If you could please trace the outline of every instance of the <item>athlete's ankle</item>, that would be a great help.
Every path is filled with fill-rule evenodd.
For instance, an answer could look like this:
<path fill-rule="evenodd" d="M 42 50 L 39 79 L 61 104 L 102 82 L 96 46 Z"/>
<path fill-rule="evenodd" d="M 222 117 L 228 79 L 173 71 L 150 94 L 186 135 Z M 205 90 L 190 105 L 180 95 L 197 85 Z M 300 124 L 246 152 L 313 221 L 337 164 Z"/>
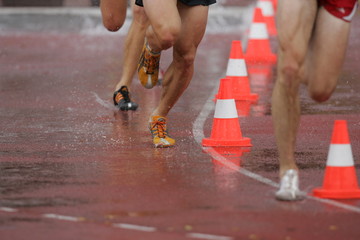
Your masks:
<path fill-rule="evenodd" d="M 280 167 L 279 176 L 282 177 L 283 177 L 286 171 L 292 169 L 293 169 L 297 171 L 298 171 L 298 167 L 295 165 L 288 165 L 286 166 L 282 166 Z"/>

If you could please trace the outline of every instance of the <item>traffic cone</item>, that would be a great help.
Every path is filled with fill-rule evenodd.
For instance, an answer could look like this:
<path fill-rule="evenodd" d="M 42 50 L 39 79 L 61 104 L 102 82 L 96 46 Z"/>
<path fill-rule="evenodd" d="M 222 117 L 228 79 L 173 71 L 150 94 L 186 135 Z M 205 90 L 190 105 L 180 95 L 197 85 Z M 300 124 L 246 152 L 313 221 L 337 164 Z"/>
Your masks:
<path fill-rule="evenodd" d="M 212 130 L 210 138 L 205 138 L 201 141 L 203 146 L 252 146 L 250 138 L 244 138 L 242 135 L 235 102 L 232 91 L 232 79 L 226 78 L 220 80 L 220 84 L 218 98 L 216 102 L 215 112 L 213 121 Z"/>
<path fill-rule="evenodd" d="M 357 182 L 356 171 L 355 173 L 354 162 L 348 133 L 347 126 L 347 122 L 344 120 L 336 120 L 335 123 L 328 155 L 325 174 L 322 188 L 317 188 L 313 190 L 313 195 L 321 198 L 342 199 L 347 199 L 360 198 L 360 190 Z"/>
<path fill-rule="evenodd" d="M 245 117 L 250 115 L 251 105 L 252 107 L 253 102 L 249 101 L 236 101 L 236 107 L 238 114 L 239 117 Z"/>
<path fill-rule="evenodd" d="M 247 70 L 246 65 L 243 54 L 242 49 L 241 41 L 232 41 L 232 44 L 226 72 L 226 78 L 232 79 L 232 87 L 233 95 L 235 100 L 241 100 L 252 101 L 256 102 L 258 99 L 258 94 L 251 93 Z M 216 100 L 219 94 L 219 92 L 215 97 Z"/>
<path fill-rule="evenodd" d="M 277 59 L 276 55 L 272 53 L 269 40 L 269 37 L 265 21 L 260 8 L 256 7 L 254 12 L 254 16 L 253 21 L 250 28 L 249 41 L 248 40 L 247 50 L 245 54 L 245 58 L 246 62 L 252 64 L 252 63 L 261 64 L 275 64 Z"/>
<path fill-rule="evenodd" d="M 262 65 L 256 64 L 247 64 L 248 73 L 250 81 L 253 83 L 251 76 L 254 75 L 261 75 L 261 76 L 266 78 L 270 78 L 273 76 L 273 72 L 274 66 L 273 64 L 260 64 Z"/>
<path fill-rule="evenodd" d="M 278 4 L 278 0 L 271 0 L 273 4 L 274 11 L 276 14 Z"/>
<path fill-rule="evenodd" d="M 268 32 L 270 36 L 275 36 L 277 35 L 277 31 L 275 21 L 274 13 L 275 13 L 272 0 L 258 0 L 257 5 L 262 11 L 263 16 L 267 27 Z"/>

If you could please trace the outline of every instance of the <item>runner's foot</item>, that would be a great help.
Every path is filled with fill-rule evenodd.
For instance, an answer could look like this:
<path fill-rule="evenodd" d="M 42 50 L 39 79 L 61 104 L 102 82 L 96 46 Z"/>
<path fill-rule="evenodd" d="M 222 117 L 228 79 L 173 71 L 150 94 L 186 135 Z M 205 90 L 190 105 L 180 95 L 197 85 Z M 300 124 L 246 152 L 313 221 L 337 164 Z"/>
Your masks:
<path fill-rule="evenodd" d="M 169 147 L 175 145 L 175 140 L 169 137 L 167 132 L 166 121 L 167 120 L 165 117 L 157 116 L 152 116 L 151 118 L 151 122 L 149 122 L 149 128 L 152 134 L 154 146 L 158 148 Z"/>
<path fill-rule="evenodd" d="M 127 87 L 126 86 L 122 86 L 120 89 L 115 92 L 114 93 L 113 97 L 114 105 L 118 107 L 119 109 L 123 111 L 132 110 L 136 110 L 138 106 L 139 105 L 134 102 L 132 102 L 130 98 L 130 94 Z"/>
<path fill-rule="evenodd" d="M 276 199 L 284 201 L 294 201 L 301 200 L 305 198 L 305 193 L 300 191 L 299 188 L 299 180 L 298 173 L 295 169 L 290 169 L 285 172 L 285 173 L 280 182 L 280 189 L 276 192 L 275 197 L 276 195 Z"/>

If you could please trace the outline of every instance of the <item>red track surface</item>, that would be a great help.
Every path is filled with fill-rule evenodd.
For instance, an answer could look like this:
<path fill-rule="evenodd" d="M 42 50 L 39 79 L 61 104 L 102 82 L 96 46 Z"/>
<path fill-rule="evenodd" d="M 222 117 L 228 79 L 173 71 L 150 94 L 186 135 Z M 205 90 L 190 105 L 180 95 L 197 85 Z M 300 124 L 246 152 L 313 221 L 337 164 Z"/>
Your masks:
<path fill-rule="evenodd" d="M 120 76 L 122 36 L 93 36 L 73 34 L 28 34 L 0 36 L 0 69 L 1 75 L 0 116 L 0 236 L 2 240 L 25 239 L 202 239 L 360 239 L 360 200 L 324 201 L 310 197 L 300 202 L 291 203 L 275 201 L 274 195 L 278 171 L 277 156 L 269 104 L 274 79 L 251 75 L 253 91 L 260 94 L 260 101 L 248 110 L 239 108 L 240 120 L 243 135 L 252 139 L 253 147 L 249 149 L 218 149 L 207 151 L 198 144 L 198 137 L 210 135 L 213 112 L 212 95 L 225 71 L 229 53 L 231 41 L 243 37 L 237 33 L 222 33 L 206 35 L 198 53 L 195 76 L 189 88 L 169 116 L 170 133 L 178 142 L 176 147 L 169 149 L 153 149 L 147 126 L 148 116 L 159 98 L 160 88 L 145 90 L 136 82 L 132 85 L 133 99 L 141 105 L 137 112 L 118 112 L 111 104 L 113 87 Z M 347 59 L 338 89 L 329 103 L 321 105 L 312 103 L 303 91 L 303 111 L 296 155 L 301 171 L 301 187 L 309 193 L 315 187 L 321 186 L 334 119 L 347 119 L 356 167 L 359 177 L 360 141 L 359 74 L 360 16 L 355 17 Z M 170 54 L 164 54 L 161 65 L 166 66 L 170 59 Z"/>

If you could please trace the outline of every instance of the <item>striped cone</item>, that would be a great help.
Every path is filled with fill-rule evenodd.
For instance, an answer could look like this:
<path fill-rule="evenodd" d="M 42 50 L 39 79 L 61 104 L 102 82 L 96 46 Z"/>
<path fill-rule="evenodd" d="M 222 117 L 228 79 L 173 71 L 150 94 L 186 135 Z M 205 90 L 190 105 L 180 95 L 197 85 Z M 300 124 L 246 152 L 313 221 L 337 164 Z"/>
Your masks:
<path fill-rule="evenodd" d="M 278 0 L 271 0 L 273 4 L 273 7 L 276 14 L 278 4 Z"/>
<path fill-rule="evenodd" d="M 246 65 L 243 54 L 242 49 L 241 41 L 232 41 L 232 44 L 226 72 L 226 78 L 232 79 L 232 87 L 233 95 L 235 100 L 241 100 L 252 101 L 256 102 L 258 99 L 258 94 L 251 93 L 247 70 Z M 219 92 L 215 97 L 216 100 L 219 94 Z"/>
<path fill-rule="evenodd" d="M 265 21 L 260 8 L 256 6 L 254 14 L 254 18 L 250 28 L 250 32 L 247 50 L 245 55 L 245 59 L 247 63 L 253 64 L 275 64 L 277 60 L 276 55 L 272 53 L 269 40 L 269 37 Z"/>
<path fill-rule="evenodd" d="M 215 112 L 213 121 L 212 130 L 210 138 L 205 138 L 201 141 L 203 146 L 212 146 L 210 147 L 219 146 L 251 146 L 251 139 L 243 137 L 241 131 L 235 102 L 232 91 L 232 79 L 225 78 L 220 80 L 220 84 L 218 98 L 216 102 Z"/>
<path fill-rule="evenodd" d="M 348 133 L 347 126 L 347 122 L 344 120 L 336 120 L 335 123 L 328 155 L 325 174 L 322 188 L 317 188 L 313 190 L 313 195 L 321 198 L 342 199 L 347 199 L 360 198 L 360 190 L 357 182 L 356 171 L 355 173 L 354 162 Z"/>
<path fill-rule="evenodd" d="M 238 114 L 239 117 L 245 117 L 250 115 L 251 105 L 252 107 L 253 102 L 249 101 L 236 101 L 236 107 Z"/>
<path fill-rule="evenodd" d="M 277 31 L 275 21 L 274 13 L 275 13 L 272 0 L 258 0 L 257 5 L 262 11 L 263 16 L 267 27 L 268 32 L 270 36 L 275 36 L 277 35 Z"/>

